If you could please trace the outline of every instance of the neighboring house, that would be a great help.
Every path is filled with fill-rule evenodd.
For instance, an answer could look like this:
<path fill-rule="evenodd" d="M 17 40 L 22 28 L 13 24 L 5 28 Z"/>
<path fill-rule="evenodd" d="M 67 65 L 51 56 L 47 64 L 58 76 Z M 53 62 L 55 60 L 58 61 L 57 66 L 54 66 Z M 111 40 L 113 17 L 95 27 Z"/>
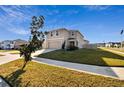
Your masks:
<path fill-rule="evenodd" d="M 105 43 L 91 43 L 89 44 L 88 44 L 87 48 L 95 49 L 99 47 L 105 47 Z"/>
<path fill-rule="evenodd" d="M 105 43 L 96 43 L 96 46 L 99 47 L 105 47 Z"/>
<path fill-rule="evenodd" d="M 121 47 L 121 43 L 119 42 L 109 42 L 105 44 L 105 47 L 116 47 L 117 48 Z"/>
<path fill-rule="evenodd" d="M 14 41 L 14 49 L 19 49 L 21 45 L 26 44 L 28 44 L 28 42 L 24 40 L 18 39 L 12 41 Z"/>
<path fill-rule="evenodd" d="M 46 36 L 46 40 L 44 41 L 43 48 L 48 48 L 61 49 L 63 44 L 65 44 L 65 48 L 68 48 L 68 46 L 75 46 L 79 48 L 83 48 L 85 46 L 83 45 L 89 44 L 89 41 L 84 39 L 84 36 L 77 30 L 68 30 L 64 28 L 59 29 L 50 31 L 49 31 L 47 35 Z"/>
<path fill-rule="evenodd" d="M 1 48 L 1 41 L 0 43 L 0 50 Z"/>
<path fill-rule="evenodd" d="M 14 41 L 10 40 L 4 40 L 6 41 L 2 41 L 1 44 L 1 49 L 13 49 L 14 47 Z"/>
<path fill-rule="evenodd" d="M 122 44 L 124 44 L 124 41 L 122 41 Z"/>
<path fill-rule="evenodd" d="M 89 46 L 89 41 L 88 40 L 84 40 L 83 47 L 84 48 L 88 48 Z"/>
<path fill-rule="evenodd" d="M 19 49 L 20 47 L 20 45 L 27 44 L 28 44 L 28 42 L 24 40 L 18 39 L 16 40 L 6 40 L 1 42 L 0 44 L 0 48 L 3 49 Z"/>
<path fill-rule="evenodd" d="M 124 41 L 122 41 L 122 47 L 124 47 Z"/>
<path fill-rule="evenodd" d="M 98 47 L 97 44 L 98 43 L 90 43 L 92 44 L 88 44 L 87 48 L 92 49 L 96 49 Z"/>
<path fill-rule="evenodd" d="M 87 45 L 89 44 L 89 41 L 88 40 L 84 40 L 84 44 Z"/>

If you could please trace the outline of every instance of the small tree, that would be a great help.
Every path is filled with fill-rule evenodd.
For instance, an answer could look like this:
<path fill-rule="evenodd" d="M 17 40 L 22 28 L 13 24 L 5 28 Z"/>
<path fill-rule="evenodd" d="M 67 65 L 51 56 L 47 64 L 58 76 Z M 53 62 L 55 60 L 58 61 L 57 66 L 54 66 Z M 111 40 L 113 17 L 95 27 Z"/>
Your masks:
<path fill-rule="evenodd" d="M 24 58 L 24 63 L 22 69 L 24 69 L 28 61 L 31 61 L 32 57 L 31 59 L 31 54 L 37 50 L 42 48 L 42 45 L 45 39 L 44 40 L 45 36 L 45 35 L 42 31 L 38 31 L 43 27 L 44 23 L 44 17 L 42 16 L 38 17 L 34 16 L 32 18 L 31 28 L 30 26 L 31 32 L 31 36 L 30 37 L 29 44 L 25 44 L 21 46 L 20 51 L 20 56 L 23 56 Z"/>

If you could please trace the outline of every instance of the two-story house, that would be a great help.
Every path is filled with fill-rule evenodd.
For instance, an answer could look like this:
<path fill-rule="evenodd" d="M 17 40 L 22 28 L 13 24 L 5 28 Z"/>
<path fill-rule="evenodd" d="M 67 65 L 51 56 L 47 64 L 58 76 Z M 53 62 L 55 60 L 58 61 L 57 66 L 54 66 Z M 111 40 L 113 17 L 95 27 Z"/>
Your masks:
<path fill-rule="evenodd" d="M 46 39 L 43 45 L 43 48 L 48 48 L 61 49 L 63 44 L 65 43 L 65 48 L 66 48 L 71 45 L 71 46 L 75 46 L 79 48 L 83 48 L 83 46 L 86 46 L 84 45 L 89 44 L 89 41 L 84 39 L 84 36 L 77 30 L 70 30 L 63 28 L 59 29 L 57 29 L 55 30 L 49 31 L 46 37 Z"/>

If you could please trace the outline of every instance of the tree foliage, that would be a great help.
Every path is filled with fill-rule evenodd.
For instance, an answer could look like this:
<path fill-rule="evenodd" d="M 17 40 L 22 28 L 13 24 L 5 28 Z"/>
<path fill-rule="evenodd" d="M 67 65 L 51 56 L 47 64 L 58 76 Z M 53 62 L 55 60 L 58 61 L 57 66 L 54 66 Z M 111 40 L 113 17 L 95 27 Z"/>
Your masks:
<path fill-rule="evenodd" d="M 41 49 L 42 47 L 42 45 L 45 39 L 45 33 L 47 32 L 43 33 L 43 32 L 39 30 L 43 27 L 44 23 L 44 17 L 42 16 L 38 16 L 40 17 L 33 16 L 32 19 L 31 28 L 30 26 L 31 32 L 31 34 L 30 39 L 28 44 L 25 44 L 20 47 L 20 56 L 23 56 L 24 58 L 24 64 L 22 68 L 23 70 L 29 60 L 30 62 L 32 58 L 31 55 L 31 54 L 37 50 Z"/>

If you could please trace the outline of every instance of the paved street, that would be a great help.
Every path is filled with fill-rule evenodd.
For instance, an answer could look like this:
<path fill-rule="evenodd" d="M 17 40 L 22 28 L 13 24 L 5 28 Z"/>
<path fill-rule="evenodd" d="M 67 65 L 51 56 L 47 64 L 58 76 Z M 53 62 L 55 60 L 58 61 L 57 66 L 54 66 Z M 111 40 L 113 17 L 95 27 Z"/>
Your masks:
<path fill-rule="evenodd" d="M 4 81 L 3 78 L 0 77 L 0 87 L 9 87 L 9 84 L 8 86 L 7 82 Z"/>

